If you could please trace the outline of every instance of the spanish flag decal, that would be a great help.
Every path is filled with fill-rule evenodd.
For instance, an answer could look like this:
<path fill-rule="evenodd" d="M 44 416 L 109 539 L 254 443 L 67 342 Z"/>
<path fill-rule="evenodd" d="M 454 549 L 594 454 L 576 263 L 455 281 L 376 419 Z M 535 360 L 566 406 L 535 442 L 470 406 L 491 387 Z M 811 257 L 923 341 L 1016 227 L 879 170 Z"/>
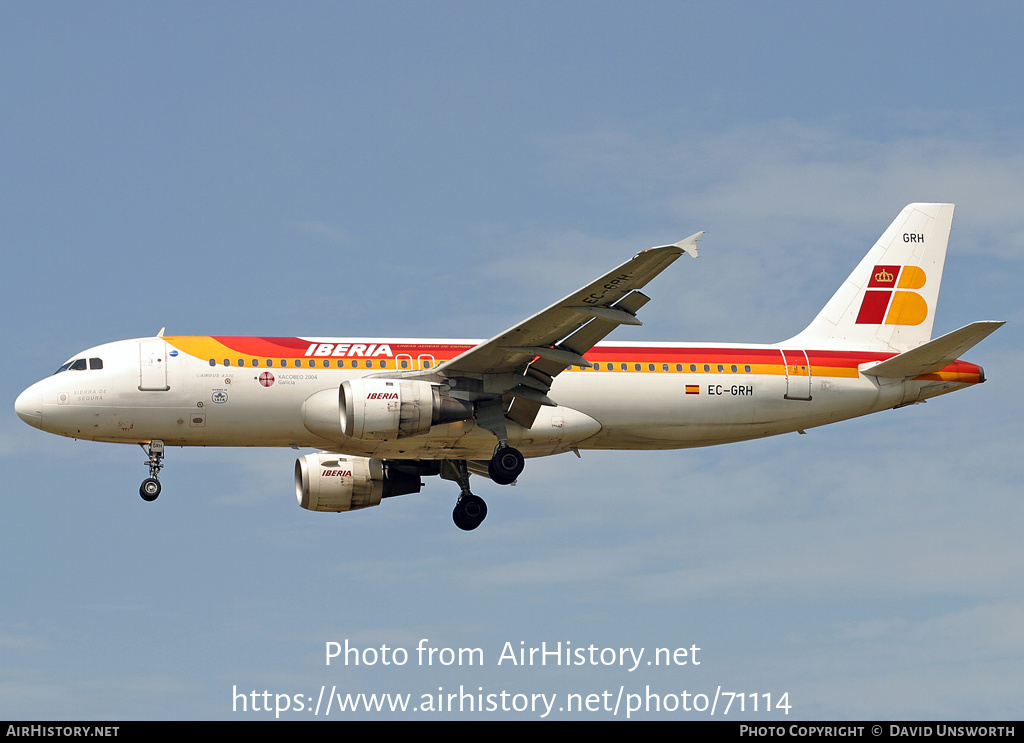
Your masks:
<path fill-rule="evenodd" d="M 699 385 L 692 385 L 688 384 L 686 387 L 686 395 L 695 394 L 699 394 Z"/>

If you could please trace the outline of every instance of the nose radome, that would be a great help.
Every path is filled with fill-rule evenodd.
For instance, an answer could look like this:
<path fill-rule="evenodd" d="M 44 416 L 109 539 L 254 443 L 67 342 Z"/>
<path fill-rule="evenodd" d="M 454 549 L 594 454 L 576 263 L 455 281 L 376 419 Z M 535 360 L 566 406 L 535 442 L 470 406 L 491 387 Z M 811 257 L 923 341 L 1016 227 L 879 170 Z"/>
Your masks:
<path fill-rule="evenodd" d="M 19 395 L 15 402 L 15 409 L 18 415 L 23 421 L 36 428 L 41 428 L 42 414 L 42 393 L 34 386 L 27 389 Z"/>

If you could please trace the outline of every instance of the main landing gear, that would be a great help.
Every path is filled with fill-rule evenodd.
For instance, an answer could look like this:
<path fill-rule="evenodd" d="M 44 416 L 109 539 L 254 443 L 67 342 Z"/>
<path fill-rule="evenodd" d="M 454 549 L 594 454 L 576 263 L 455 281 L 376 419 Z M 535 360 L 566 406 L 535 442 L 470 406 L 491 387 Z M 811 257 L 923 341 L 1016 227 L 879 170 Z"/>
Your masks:
<path fill-rule="evenodd" d="M 162 490 L 158 475 L 163 466 L 164 444 L 162 440 L 152 440 L 148 448 L 143 444 L 139 444 L 148 454 L 147 464 L 150 471 L 150 476 L 142 482 L 139 492 L 143 500 L 150 502 L 156 500 Z"/>
<path fill-rule="evenodd" d="M 487 515 L 487 507 L 485 501 L 471 492 L 469 484 L 469 471 L 465 460 L 447 460 L 442 462 L 441 473 L 442 478 L 456 481 L 460 487 L 460 494 L 452 513 L 453 520 L 457 527 L 465 531 L 469 531 L 477 528 Z"/>
<path fill-rule="evenodd" d="M 486 502 L 480 497 L 468 492 L 462 492 L 453 511 L 453 520 L 457 527 L 465 531 L 473 530 L 483 521 L 487 514 Z"/>
<path fill-rule="evenodd" d="M 460 494 L 452 514 L 455 525 L 466 532 L 476 529 L 487 516 L 487 506 L 484 500 L 470 491 L 468 466 L 465 460 L 447 460 L 442 465 L 441 474 L 443 478 L 456 481 L 460 487 Z M 517 449 L 504 445 L 499 445 L 488 464 L 488 474 L 494 482 L 504 485 L 514 482 L 524 468 L 524 457 Z"/>
<path fill-rule="evenodd" d="M 525 460 L 521 452 L 510 446 L 499 444 L 489 462 L 488 473 L 491 479 L 498 484 L 503 485 L 512 484 L 524 470 Z"/>

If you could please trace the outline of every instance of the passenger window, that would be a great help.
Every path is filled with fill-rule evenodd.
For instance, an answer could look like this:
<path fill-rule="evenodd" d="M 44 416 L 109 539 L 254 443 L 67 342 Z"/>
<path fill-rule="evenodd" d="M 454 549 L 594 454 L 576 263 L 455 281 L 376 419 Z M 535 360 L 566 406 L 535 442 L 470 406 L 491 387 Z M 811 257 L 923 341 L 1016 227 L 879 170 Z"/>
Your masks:
<path fill-rule="evenodd" d="M 745 365 L 744 367 L 744 371 L 747 373 L 749 373 L 751 372 L 751 368 L 749 365 Z"/>
<path fill-rule="evenodd" d="M 731 365 L 731 372 L 735 373 L 736 371 L 737 373 L 738 369 L 736 365 Z"/>

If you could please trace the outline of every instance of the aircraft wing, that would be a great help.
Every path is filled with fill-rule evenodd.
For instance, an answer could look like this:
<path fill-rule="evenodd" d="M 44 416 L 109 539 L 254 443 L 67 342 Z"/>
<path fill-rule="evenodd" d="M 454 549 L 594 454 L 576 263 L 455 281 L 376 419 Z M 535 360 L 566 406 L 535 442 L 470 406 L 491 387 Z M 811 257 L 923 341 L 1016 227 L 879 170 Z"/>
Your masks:
<path fill-rule="evenodd" d="M 583 355 L 621 324 L 641 325 L 635 314 L 650 298 L 638 291 L 685 252 L 697 257 L 696 242 L 704 233 L 700 232 L 674 244 L 645 250 L 613 270 L 542 311 L 435 368 L 432 372 L 455 382 L 455 389 L 471 393 L 478 405 L 478 423 L 503 438 L 503 421 L 495 420 L 496 411 L 487 414 L 485 401 L 501 399 L 501 414 L 527 427 L 532 424 L 540 405 L 555 405 L 547 396 L 554 377 L 572 365 L 591 367 Z"/>

